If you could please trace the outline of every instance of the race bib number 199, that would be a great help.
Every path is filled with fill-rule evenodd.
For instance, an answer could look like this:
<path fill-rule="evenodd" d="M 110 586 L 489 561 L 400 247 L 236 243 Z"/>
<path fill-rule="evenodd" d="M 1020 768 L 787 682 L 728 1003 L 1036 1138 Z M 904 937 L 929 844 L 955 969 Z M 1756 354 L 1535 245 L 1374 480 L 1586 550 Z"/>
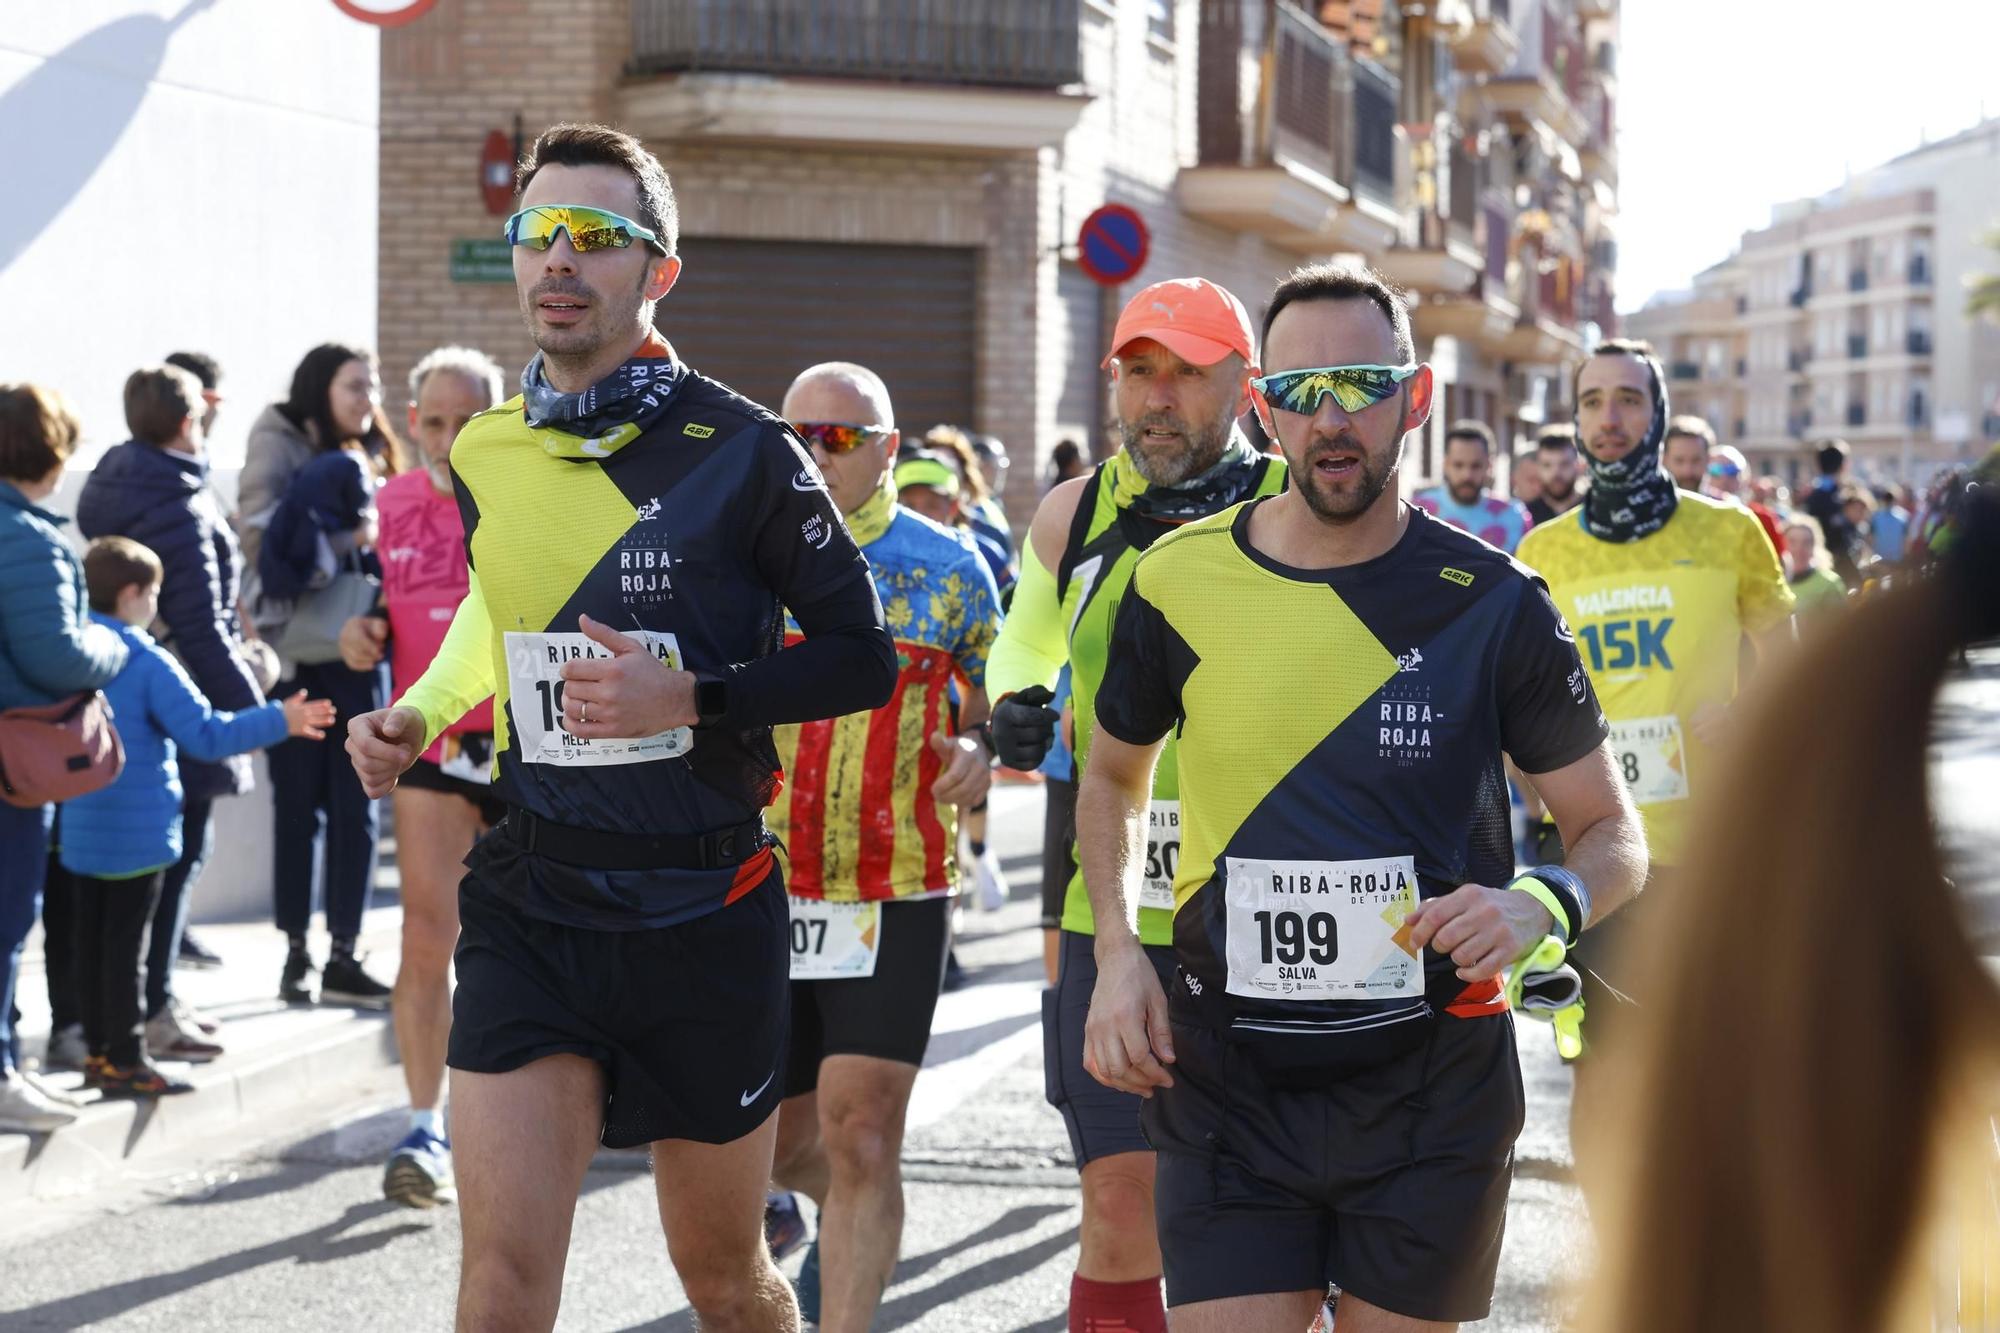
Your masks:
<path fill-rule="evenodd" d="M 522 762 L 574 766 L 621 765 L 677 757 L 693 749 L 692 729 L 684 727 L 637 739 L 578 739 L 563 728 L 564 698 L 563 664 L 577 658 L 609 658 L 612 654 L 580 632 L 506 632 L 504 638 L 515 739 Z M 674 634 L 632 629 L 626 633 L 643 643 L 671 668 L 683 668 Z"/>
<path fill-rule="evenodd" d="M 1423 995 L 1424 986 L 1421 951 L 1411 944 L 1403 923 L 1417 905 L 1419 892 L 1412 856 L 1330 862 L 1225 858 L 1227 992 L 1242 997 L 1282 1000 L 1368 1000 Z"/>
<path fill-rule="evenodd" d="M 1179 801 L 1164 801 L 1155 799 L 1150 806 L 1146 853 L 1139 895 L 1139 906 L 1173 911 L 1175 905 L 1174 882 L 1177 871 L 1181 843 L 1180 806 Z"/>
<path fill-rule="evenodd" d="M 1680 720 L 1674 715 L 1660 717 L 1629 719 L 1612 723 L 1610 739 L 1614 757 L 1635 804 L 1642 805 L 1687 799 L 1689 792 L 1685 751 Z"/>

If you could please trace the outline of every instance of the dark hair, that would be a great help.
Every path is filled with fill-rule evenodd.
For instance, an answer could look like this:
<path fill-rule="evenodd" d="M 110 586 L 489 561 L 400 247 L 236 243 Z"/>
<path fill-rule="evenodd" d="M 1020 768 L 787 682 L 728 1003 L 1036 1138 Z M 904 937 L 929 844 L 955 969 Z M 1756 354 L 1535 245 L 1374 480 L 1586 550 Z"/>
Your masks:
<path fill-rule="evenodd" d="M 337 343 L 325 343 L 311 349 L 296 367 L 287 399 L 278 406 L 284 416 L 307 434 L 316 450 L 326 451 L 358 443 L 385 472 L 392 475 L 404 470 L 402 444 L 388 424 L 385 412 L 374 412 L 369 433 L 364 437 L 344 437 L 330 410 L 330 387 L 343 365 L 356 360 L 375 366 L 375 354 L 365 349 Z"/>
<path fill-rule="evenodd" d="M 65 399 L 58 392 L 31 384 L 0 384 L 0 480 L 38 482 L 71 456 L 81 432 L 80 422 Z"/>
<path fill-rule="evenodd" d="M 1819 472 L 1825 476 L 1837 475 L 1845 466 L 1849 457 L 1849 447 L 1844 440 L 1834 439 L 1822 444 L 1816 451 L 1816 459 Z"/>
<path fill-rule="evenodd" d="M 1491 428 L 1483 421 L 1467 418 L 1452 422 L 1445 434 L 1446 448 L 1455 439 L 1471 440 L 1479 444 L 1486 455 L 1492 457 L 1496 449 L 1496 437 Z"/>
<path fill-rule="evenodd" d="M 221 378 L 221 370 L 214 358 L 203 353 L 188 351 L 175 351 L 164 358 L 164 364 L 178 367 L 194 375 L 204 391 L 212 392 L 216 390 Z"/>
<path fill-rule="evenodd" d="M 177 437 L 185 420 L 200 418 L 206 410 L 198 379 L 190 372 L 177 366 L 143 367 L 130 375 L 124 385 L 123 404 L 127 428 L 135 440 L 152 446 L 164 446 Z"/>
<path fill-rule="evenodd" d="M 128 586 L 155 587 L 163 580 L 163 565 L 157 554 L 147 546 L 123 536 L 107 536 L 92 540 L 82 560 L 90 608 L 106 615 L 115 614 L 119 594 Z"/>
<path fill-rule="evenodd" d="M 562 123 L 543 131 L 517 168 L 515 189 L 516 201 L 544 165 L 580 166 L 601 165 L 622 169 L 633 179 L 638 199 L 638 221 L 655 233 L 668 254 L 677 254 L 678 214 L 670 180 L 659 160 L 639 139 L 609 126 L 592 123 Z"/>
<path fill-rule="evenodd" d="M 1705 419 L 1694 415 L 1677 415 L 1669 420 L 1662 442 L 1676 438 L 1694 438 L 1702 442 L 1705 450 L 1713 450 L 1717 444 L 1714 430 Z"/>
<path fill-rule="evenodd" d="M 1573 453 L 1577 451 L 1576 429 L 1573 423 L 1562 422 L 1545 425 L 1536 435 L 1536 450 L 1550 452 L 1563 451 Z"/>
<path fill-rule="evenodd" d="M 1377 305 L 1391 326 L 1399 365 L 1414 360 L 1414 344 L 1409 322 L 1407 297 L 1370 268 L 1339 265 L 1323 261 L 1295 267 L 1275 288 L 1265 310 L 1259 344 L 1266 345 L 1277 314 L 1288 305 L 1298 301 L 1366 299 Z"/>
<path fill-rule="evenodd" d="M 1049 461 L 1056 470 L 1060 470 L 1072 464 L 1080 463 L 1082 458 L 1080 445 L 1073 439 L 1067 437 L 1058 441 L 1052 449 Z"/>
<path fill-rule="evenodd" d="M 1590 360 L 1609 355 L 1627 356 L 1640 361 L 1648 370 L 1651 377 L 1650 389 L 1657 407 L 1664 393 L 1665 373 L 1656 351 L 1648 341 L 1636 339 L 1608 339 L 1596 345 L 1574 371 L 1572 381 L 1572 401 L 1580 400 L 1580 378 L 1583 368 Z"/>

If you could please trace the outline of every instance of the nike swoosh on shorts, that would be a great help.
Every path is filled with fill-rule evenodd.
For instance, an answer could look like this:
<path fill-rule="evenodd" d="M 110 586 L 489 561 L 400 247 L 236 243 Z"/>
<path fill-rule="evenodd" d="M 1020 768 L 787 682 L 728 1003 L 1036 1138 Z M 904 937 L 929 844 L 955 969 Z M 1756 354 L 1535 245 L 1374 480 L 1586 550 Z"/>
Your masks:
<path fill-rule="evenodd" d="M 753 1103 L 768 1088 L 775 1077 L 776 1068 L 755 1090 L 743 1093 L 740 1099 L 740 1105 L 746 1107 Z"/>

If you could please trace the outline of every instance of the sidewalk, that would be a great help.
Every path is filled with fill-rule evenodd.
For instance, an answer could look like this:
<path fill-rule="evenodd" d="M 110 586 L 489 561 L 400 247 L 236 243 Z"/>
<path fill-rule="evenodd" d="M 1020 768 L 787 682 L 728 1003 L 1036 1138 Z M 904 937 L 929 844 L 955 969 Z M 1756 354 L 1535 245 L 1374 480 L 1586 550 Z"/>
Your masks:
<path fill-rule="evenodd" d="M 224 966 L 214 970 L 176 969 L 175 994 L 221 1023 L 226 1055 L 205 1065 L 169 1065 L 194 1084 L 196 1092 L 150 1101 L 95 1099 L 86 1106 L 75 1123 L 53 1133 L 34 1135 L 0 1133 L 0 1214 L 32 1202 L 52 1204 L 85 1196 L 150 1169 L 169 1170 L 205 1140 L 263 1137 L 300 1117 L 321 1114 L 349 1100 L 397 1061 L 389 1013 L 337 1006 L 287 1007 L 275 998 L 287 941 L 267 920 L 199 926 L 199 935 L 224 957 Z M 391 903 L 368 912 L 358 946 L 371 972 L 386 983 L 394 978 L 399 958 L 400 907 L 396 905 L 387 845 L 376 898 Z M 39 927 L 30 938 L 18 989 L 25 1057 L 32 1068 L 44 1050 L 49 1029 L 45 960 Z M 79 1073 L 50 1074 L 51 1085 L 87 1097 Z M 324 963 L 325 936 L 315 932 L 315 957 Z"/>

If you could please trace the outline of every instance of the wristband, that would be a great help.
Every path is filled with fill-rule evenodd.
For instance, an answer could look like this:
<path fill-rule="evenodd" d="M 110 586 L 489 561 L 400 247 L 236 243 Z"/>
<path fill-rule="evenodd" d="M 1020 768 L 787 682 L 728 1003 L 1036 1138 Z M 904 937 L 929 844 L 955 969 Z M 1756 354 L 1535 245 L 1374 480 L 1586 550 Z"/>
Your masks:
<path fill-rule="evenodd" d="M 1508 890 L 1528 893 L 1550 911 L 1555 928 L 1566 945 L 1573 944 L 1580 936 L 1588 918 L 1589 904 L 1588 894 L 1577 877 L 1560 866 L 1538 866 L 1518 877 L 1507 886 Z"/>

